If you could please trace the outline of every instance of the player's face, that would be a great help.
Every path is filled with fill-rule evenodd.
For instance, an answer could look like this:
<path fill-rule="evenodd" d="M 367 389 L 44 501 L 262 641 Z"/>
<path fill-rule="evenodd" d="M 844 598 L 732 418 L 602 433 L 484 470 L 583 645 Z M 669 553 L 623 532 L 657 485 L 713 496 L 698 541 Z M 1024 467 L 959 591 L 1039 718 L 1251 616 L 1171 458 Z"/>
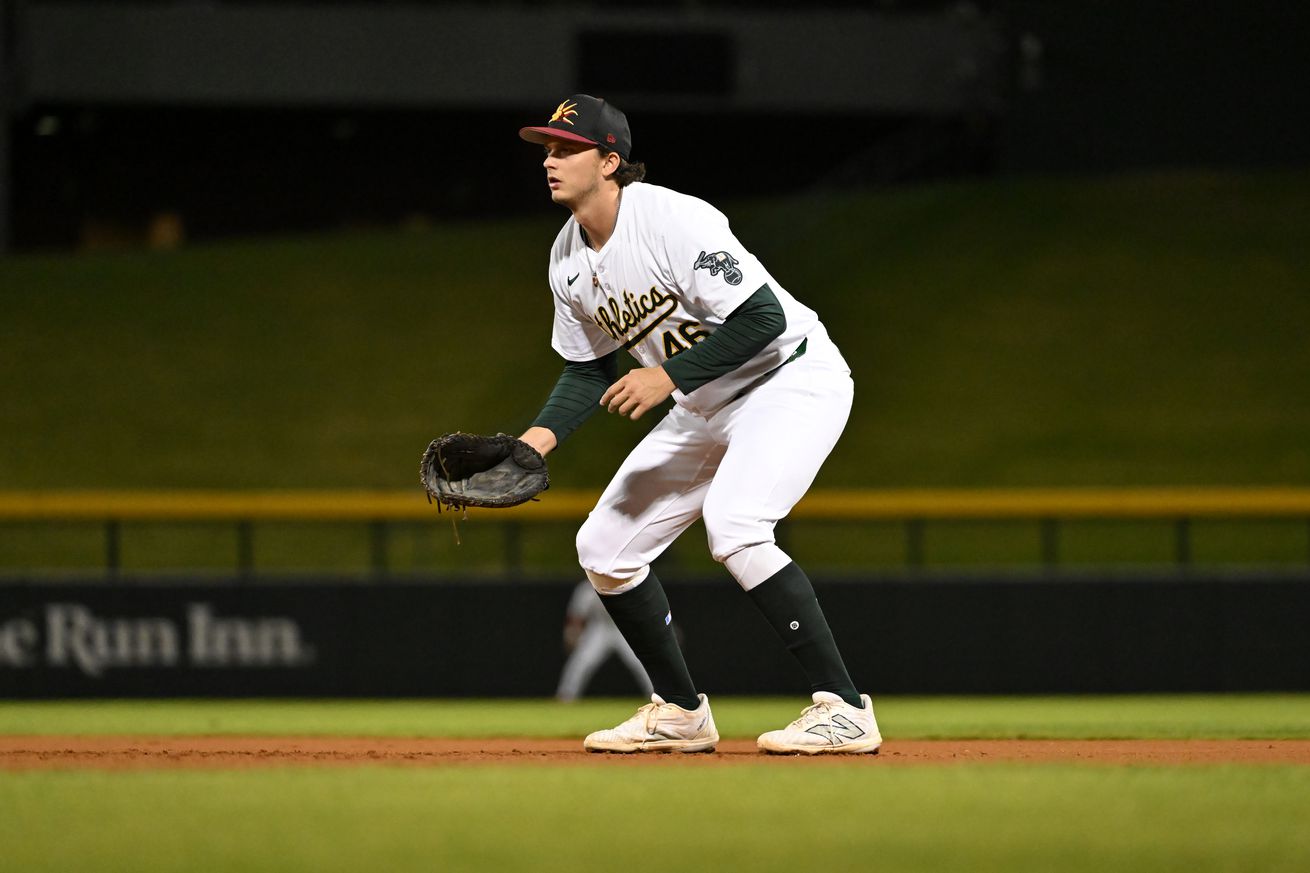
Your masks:
<path fill-rule="evenodd" d="M 582 143 L 551 139 L 545 145 L 545 158 L 543 162 L 552 199 L 556 203 L 569 207 L 579 204 L 598 191 L 604 179 L 600 154 L 596 147 Z"/>

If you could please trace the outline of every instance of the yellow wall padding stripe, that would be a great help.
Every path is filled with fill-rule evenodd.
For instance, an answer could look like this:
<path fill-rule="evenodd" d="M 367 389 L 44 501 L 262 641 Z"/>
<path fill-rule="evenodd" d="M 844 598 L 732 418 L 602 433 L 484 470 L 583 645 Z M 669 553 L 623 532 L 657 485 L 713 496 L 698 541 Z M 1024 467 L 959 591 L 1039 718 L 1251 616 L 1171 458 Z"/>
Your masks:
<path fill-rule="evenodd" d="M 824 520 L 1115 518 L 1240 517 L 1310 517 L 1310 488 L 1235 488 L 894 490 L 814 490 L 793 510 L 792 518 Z M 308 521 L 417 521 L 438 519 L 437 507 L 428 504 L 421 491 L 316 490 L 281 491 L 54 491 L 0 492 L 0 521 L 166 520 L 171 521 L 299 520 Z M 583 519 L 595 503 L 599 492 L 560 489 L 545 492 L 539 501 L 504 510 L 469 510 L 469 521 L 512 520 L 526 522 Z"/>

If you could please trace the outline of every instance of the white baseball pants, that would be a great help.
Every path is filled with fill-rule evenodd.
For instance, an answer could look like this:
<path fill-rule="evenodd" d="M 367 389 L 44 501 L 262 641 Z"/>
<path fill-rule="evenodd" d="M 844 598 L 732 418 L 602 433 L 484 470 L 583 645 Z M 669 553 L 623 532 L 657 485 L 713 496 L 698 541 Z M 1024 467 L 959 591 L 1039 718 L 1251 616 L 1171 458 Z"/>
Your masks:
<path fill-rule="evenodd" d="M 612 582 L 611 590 L 638 575 L 698 518 L 704 518 L 711 553 L 748 591 L 791 561 L 774 543 L 774 527 L 806 493 L 846 424 L 854 395 L 849 367 L 821 324 L 808 336 L 806 353 L 780 368 L 762 384 L 705 419 L 676 406 L 628 455 L 577 534 L 578 560 L 595 585 L 597 575 Z"/>

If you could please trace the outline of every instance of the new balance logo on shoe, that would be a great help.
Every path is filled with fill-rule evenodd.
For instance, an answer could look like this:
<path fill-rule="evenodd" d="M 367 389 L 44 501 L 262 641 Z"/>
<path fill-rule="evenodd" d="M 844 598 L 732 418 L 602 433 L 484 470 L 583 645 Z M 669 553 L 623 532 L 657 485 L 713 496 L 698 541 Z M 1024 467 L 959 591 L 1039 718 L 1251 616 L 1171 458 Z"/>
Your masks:
<path fill-rule="evenodd" d="M 820 691 L 812 695 L 814 703 L 803 710 L 800 717 L 781 730 L 767 732 L 759 737 L 758 746 L 762 752 L 777 754 L 877 753 L 882 743 L 870 697 L 861 694 L 862 707 L 853 706 L 832 692 Z"/>
<path fill-rule="evenodd" d="M 834 714 L 828 723 L 814 725 L 805 731 L 828 740 L 834 735 L 850 741 L 865 736 L 866 732 L 843 714 Z"/>

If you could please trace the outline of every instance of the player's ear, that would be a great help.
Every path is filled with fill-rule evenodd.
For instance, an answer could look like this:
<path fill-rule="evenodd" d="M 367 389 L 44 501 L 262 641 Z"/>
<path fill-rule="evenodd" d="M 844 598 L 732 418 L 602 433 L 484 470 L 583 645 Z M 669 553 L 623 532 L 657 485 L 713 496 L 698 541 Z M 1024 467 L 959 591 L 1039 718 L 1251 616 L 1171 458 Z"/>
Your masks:
<path fill-rule="evenodd" d="M 610 151 L 603 153 L 601 160 L 601 166 L 602 172 L 605 177 L 611 177 L 619 168 L 621 161 L 619 155 L 615 152 Z"/>

